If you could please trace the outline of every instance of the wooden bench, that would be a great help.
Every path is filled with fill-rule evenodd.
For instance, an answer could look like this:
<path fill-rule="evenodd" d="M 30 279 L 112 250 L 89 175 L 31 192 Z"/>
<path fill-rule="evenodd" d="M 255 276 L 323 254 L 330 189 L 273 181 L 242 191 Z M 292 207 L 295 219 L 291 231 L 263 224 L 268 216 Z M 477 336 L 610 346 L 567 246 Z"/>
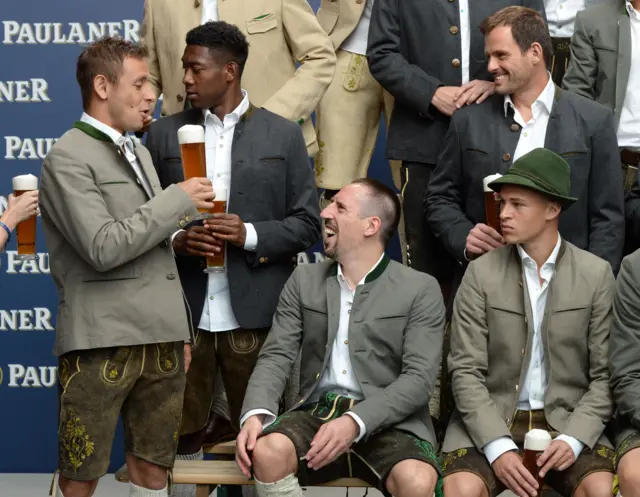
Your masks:
<path fill-rule="evenodd" d="M 235 461 L 222 460 L 188 461 L 176 460 L 172 475 L 174 484 L 196 484 L 196 497 L 208 497 L 217 485 L 254 485 L 254 481 L 243 475 Z M 372 487 L 368 483 L 356 478 L 342 478 L 319 486 L 330 487 Z M 229 456 L 235 454 L 235 440 L 205 448 L 205 453 Z M 130 482 L 126 464 L 116 472 L 115 477 L 118 482 Z"/>

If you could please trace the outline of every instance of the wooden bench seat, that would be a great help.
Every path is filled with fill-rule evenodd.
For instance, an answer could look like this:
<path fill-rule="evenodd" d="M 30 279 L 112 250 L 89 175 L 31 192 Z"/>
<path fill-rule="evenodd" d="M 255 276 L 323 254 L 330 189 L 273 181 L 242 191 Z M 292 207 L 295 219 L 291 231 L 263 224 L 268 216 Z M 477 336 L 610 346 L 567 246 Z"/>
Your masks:
<path fill-rule="evenodd" d="M 214 445 L 203 446 L 203 452 L 206 454 L 229 455 L 235 455 L 236 443 L 234 439 L 230 441 L 221 443 Z"/>

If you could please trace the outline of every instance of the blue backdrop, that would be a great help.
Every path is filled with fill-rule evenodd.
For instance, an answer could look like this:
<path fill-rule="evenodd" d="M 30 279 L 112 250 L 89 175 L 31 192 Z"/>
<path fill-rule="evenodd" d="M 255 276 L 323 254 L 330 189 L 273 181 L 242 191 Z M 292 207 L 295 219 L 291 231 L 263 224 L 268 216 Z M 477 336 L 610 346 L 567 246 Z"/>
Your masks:
<path fill-rule="evenodd" d="M 81 101 L 75 78 L 75 61 L 84 45 L 106 34 L 118 35 L 138 42 L 143 8 L 143 0 L 112 0 L 105 2 L 35 0 L 31 1 L 3 0 L 1 12 L 0 55 L 0 136 L 3 140 L 0 158 L 0 214 L 4 211 L 13 176 L 30 173 L 39 176 L 42 160 L 57 137 L 61 136 L 81 114 Z M 55 288 L 49 273 L 49 261 L 42 230 L 38 220 L 38 260 L 24 263 L 15 260 L 15 240 L 11 241 L 0 258 L 0 437 L 2 448 L 0 455 L 0 472 L 53 472 L 57 465 L 57 432 L 56 361 L 51 352 L 54 340 L 57 300 Z M 383 140 L 379 138 L 369 174 L 391 185 L 388 163 L 384 158 Z M 117 432 L 110 471 L 115 471 L 124 461 L 121 429 Z M 399 258 L 399 243 L 395 239 L 391 249 L 392 256 Z M 309 0 L 315 11 L 320 0 Z M 311 249 L 309 259 L 313 262 L 314 256 Z"/>

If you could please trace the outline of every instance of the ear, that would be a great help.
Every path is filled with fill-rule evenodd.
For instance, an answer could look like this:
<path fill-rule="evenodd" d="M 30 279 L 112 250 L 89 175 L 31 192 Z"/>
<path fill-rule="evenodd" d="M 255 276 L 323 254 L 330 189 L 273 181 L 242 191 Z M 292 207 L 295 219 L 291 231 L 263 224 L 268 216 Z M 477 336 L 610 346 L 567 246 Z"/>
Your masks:
<path fill-rule="evenodd" d="M 364 233 L 368 237 L 373 236 L 380 232 L 382 223 L 379 217 L 372 216 L 368 218 L 367 226 Z"/>
<path fill-rule="evenodd" d="M 230 62 L 226 64 L 225 65 L 226 81 L 229 83 L 233 82 L 234 80 L 238 79 L 239 73 L 239 68 L 236 62 Z"/>
<path fill-rule="evenodd" d="M 533 57 L 535 62 L 539 63 L 543 61 L 544 60 L 542 47 L 539 42 L 535 42 L 530 46 L 529 50 Z"/>
<path fill-rule="evenodd" d="M 93 89 L 95 94 L 102 100 L 106 100 L 107 98 L 110 85 L 106 77 L 102 75 L 97 75 L 93 81 Z"/>
<path fill-rule="evenodd" d="M 561 212 L 561 207 L 559 203 L 558 202 L 550 201 L 547 206 L 547 220 L 551 220 L 559 216 Z"/>

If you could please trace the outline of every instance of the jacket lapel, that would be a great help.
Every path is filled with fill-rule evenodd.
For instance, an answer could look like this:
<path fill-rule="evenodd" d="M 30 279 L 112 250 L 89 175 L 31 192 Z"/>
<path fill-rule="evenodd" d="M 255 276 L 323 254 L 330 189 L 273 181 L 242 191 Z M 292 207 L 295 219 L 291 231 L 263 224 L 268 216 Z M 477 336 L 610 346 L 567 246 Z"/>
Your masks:
<path fill-rule="evenodd" d="M 512 164 L 513 159 L 520 136 L 521 132 L 521 127 L 516 122 L 514 118 L 514 111 L 511 106 L 507 106 L 507 114 L 505 118 L 504 103 L 504 99 L 497 99 L 500 115 L 504 118 L 498 127 L 500 150 L 500 156 L 498 159 L 498 172 L 504 175 L 508 171 Z"/>
<path fill-rule="evenodd" d="M 150 193 L 144 186 L 144 181 L 138 176 L 138 182 L 143 188 L 149 199 L 153 198 L 156 195 L 162 191 L 158 181 L 152 181 L 152 178 L 157 179 L 157 173 L 151 161 L 146 161 L 139 153 L 136 142 L 134 140 L 134 151 L 137 159 L 142 171 L 146 175 L 147 181 L 151 189 Z"/>
<path fill-rule="evenodd" d="M 341 292 L 337 277 L 337 262 L 332 267 L 327 277 L 326 284 L 327 309 L 328 317 L 328 330 L 327 344 L 323 366 L 323 372 L 327 366 L 328 360 L 330 356 L 332 346 L 335 340 L 337 334 L 339 323 L 341 300 Z"/>
<path fill-rule="evenodd" d="M 561 93 L 560 88 L 556 86 L 555 91 L 553 106 L 550 114 L 546 132 L 544 146 L 548 149 L 558 153 L 563 150 L 562 143 L 563 138 L 562 129 L 562 124 L 558 118 L 559 112 L 559 108 L 561 104 Z"/>
<path fill-rule="evenodd" d="M 624 11 L 621 14 L 618 21 L 619 30 L 617 67 L 616 74 L 616 88 L 615 103 L 617 111 L 616 114 L 616 126 L 619 122 L 620 110 L 623 106 L 631 67 L 631 36 L 630 19 L 625 6 L 623 6 Z"/>

